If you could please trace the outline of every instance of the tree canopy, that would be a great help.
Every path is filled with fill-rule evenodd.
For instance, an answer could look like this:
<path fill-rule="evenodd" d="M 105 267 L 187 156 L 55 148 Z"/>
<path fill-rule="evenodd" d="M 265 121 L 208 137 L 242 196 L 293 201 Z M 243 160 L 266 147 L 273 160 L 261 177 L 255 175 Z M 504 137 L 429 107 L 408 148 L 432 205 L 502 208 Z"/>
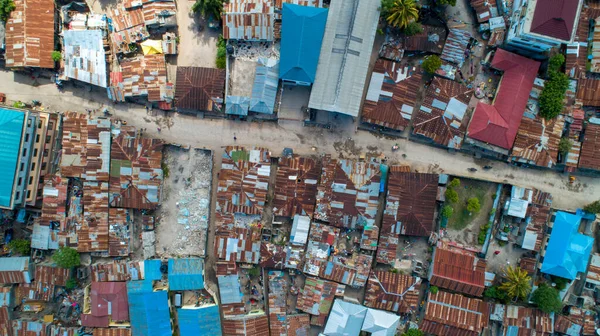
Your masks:
<path fill-rule="evenodd" d="M 448 188 L 445 193 L 446 202 L 447 201 L 451 203 L 455 203 L 457 202 L 459 198 L 458 194 L 455 190 Z"/>
<path fill-rule="evenodd" d="M 573 144 L 572 140 L 568 139 L 570 138 L 563 137 L 560 141 L 558 146 L 558 150 L 562 155 L 566 155 L 570 150 Z"/>
<path fill-rule="evenodd" d="M 479 199 L 475 197 L 468 199 L 467 204 L 467 210 L 472 213 L 477 213 L 479 212 L 481 207 L 480 204 Z"/>
<path fill-rule="evenodd" d="M 520 300 L 525 299 L 531 290 L 531 283 L 530 285 L 531 278 L 526 271 L 518 267 L 508 266 L 505 270 L 505 282 L 501 284 L 500 289 L 506 292 L 508 296 L 512 299 L 518 299 Z"/>
<path fill-rule="evenodd" d="M 410 22 L 405 28 L 403 31 L 403 33 L 407 36 L 413 36 L 418 34 L 422 32 L 423 30 L 423 28 L 421 24 L 417 22 Z"/>
<path fill-rule="evenodd" d="M 13 240 L 8 244 L 11 251 L 18 253 L 22 255 L 30 255 L 31 243 L 29 240 L 21 239 L 15 239 L 17 240 Z"/>
<path fill-rule="evenodd" d="M 406 28 L 412 22 L 416 21 L 419 16 L 419 10 L 415 1 L 416 0 L 395 0 L 393 4 L 389 10 L 387 15 L 386 20 L 391 26 L 402 29 Z"/>
<path fill-rule="evenodd" d="M 450 218 L 453 214 L 453 209 L 450 205 L 446 205 L 442 208 L 441 212 L 441 216 L 444 218 Z"/>
<path fill-rule="evenodd" d="M 75 267 L 80 265 L 80 257 L 79 253 L 75 249 L 68 247 L 61 247 L 56 251 L 52 257 L 53 261 L 59 266 L 65 268 L 70 268 Z"/>
<path fill-rule="evenodd" d="M 15 4 L 13 0 L 0 0 L 0 20 L 5 22 L 7 21 L 9 17 L 11 12 L 16 8 Z"/>
<path fill-rule="evenodd" d="M 412 329 L 409 329 L 404 333 L 400 336 L 422 336 L 424 335 L 422 331 L 418 329 L 410 328 Z"/>
<path fill-rule="evenodd" d="M 565 57 L 561 54 L 556 54 L 549 59 L 548 67 L 548 71 L 555 72 L 557 72 L 561 70 L 561 68 L 565 61 Z"/>
<path fill-rule="evenodd" d="M 584 206 L 583 210 L 589 213 L 596 214 L 600 213 L 600 200 L 597 200 Z"/>
<path fill-rule="evenodd" d="M 454 6 L 456 5 L 456 0 L 435 0 L 436 5 L 441 6 L 449 5 Z"/>
<path fill-rule="evenodd" d="M 541 311 L 548 313 L 556 312 L 557 313 L 561 311 L 563 306 L 562 302 L 556 289 L 551 287 L 544 283 L 542 283 L 533 293 L 531 298 L 532 302 L 536 304 Z"/>
<path fill-rule="evenodd" d="M 194 13 L 198 13 L 202 15 L 202 16 L 206 18 L 212 15 L 216 19 L 220 19 L 223 8 L 223 0 L 198 0 L 193 4 L 191 9 Z"/>
<path fill-rule="evenodd" d="M 424 60 L 422 65 L 424 70 L 428 73 L 432 74 L 436 72 L 437 68 L 438 70 L 442 64 L 442 62 L 438 55 L 428 55 Z"/>
<path fill-rule="evenodd" d="M 544 83 L 544 87 L 539 97 L 540 116 L 546 119 L 552 119 L 557 117 L 561 113 L 564 106 L 564 98 L 569 85 L 569 79 L 567 75 L 559 71 L 564 61 L 564 57 L 561 55 L 556 55 L 549 61 L 548 78 Z"/>

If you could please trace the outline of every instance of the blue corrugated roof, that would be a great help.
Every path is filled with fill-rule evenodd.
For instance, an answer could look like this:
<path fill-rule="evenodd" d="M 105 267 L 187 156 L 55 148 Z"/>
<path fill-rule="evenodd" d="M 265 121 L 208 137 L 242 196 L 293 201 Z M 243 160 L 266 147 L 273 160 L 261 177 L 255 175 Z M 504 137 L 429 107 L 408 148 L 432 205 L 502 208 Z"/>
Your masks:
<path fill-rule="evenodd" d="M 199 308 L 187 309 L 181 308 L 177 309 L 178 323 L 181 336 L 213 335 L 222 335 L 219 309 L 217 305 Z"/>
<path fill-rule="evenodd" d="M 243 300 L 241 289 L 239 281 L 239 277 L 236 273 L 235 275 L 218 276 L 218 284 L 221 300 L 221 304 L 241 303 Z"/>
<path fill-rule="evenodd" d="M 18 162 L 25 116 L 24 112 L 4 108 L 0 108 L 0 206 L 10 207 L 14 182 L 15 174 Z"/>
<path fill-rule="evenodd" d="M 168 272 L 169 290 L 198 290 L 204 288 L 204 280 L 203 276 L 204 266 L 204 260 L 197 258 L 188 258 L 184 259 L 170 259 L 168 262 Z"/>
<path fill-rule="evenodd" d="M 328 14 L 328 10 L 324 8 L 309 7 L 290 4 L 283 4 L 282 23 L 281 60 L 279 71 L 279 78 L 285 80 L 313 83 L 315 79 L 320 52 Z"/>
<path fill-rule="evenodd" d="M 273 114 L 274 110 L 279 79 L 278 78 L 279 61 L 275 60 L 262 58 L 258 60 L 259 65 L 256 68 L 256 73 L 252 91 L 249 110 L 258 113 Z"/>
<path fill-rule="evenodd" d="M 226 104 L 225 114 L 246 116 L 248 113 L 250 102 L 250 97 L 234 96 L 227 96 L 225 104 Z"/>
<path fill-rule="evenodd" d="M 550 238 L 544 258 L 541 271 L 547 274 L 553 275 L 567 279 L 574 280 L 579 272 L 585 272 L 588 264 L 594 239 L 578 232 L 579 227 L 581 220 L 581 216 L 559 211 L 557 211 Z"/>
<path fill-rule="evenodd" d="M 149 259 L 144 261 L 144 276 L 145 280 L 150 280 L 150 281 L 154 280 L 154 281 L 163 279 L 162 278 L 162 274 L 160 270 L 160 267 L 162 263 L 161 260 L 157 259 Z"/>
<path fill-rule="evenodd" d="M 148 280 L 137 280 L 135 281 L 128 281 L 127 284 L 127 289 L 128 293 L 141 293 L 150 292 L 153 290 L 153 286 L 152 281 Z"/>
<path fill-rule="evenodd" d="M 130 316 L 131 322 L 132 336 L 171 336 L 172 332 L 171 325 L 167 291 L 147 292 L 130 292 L 128 284 L 128 293 Z"/>

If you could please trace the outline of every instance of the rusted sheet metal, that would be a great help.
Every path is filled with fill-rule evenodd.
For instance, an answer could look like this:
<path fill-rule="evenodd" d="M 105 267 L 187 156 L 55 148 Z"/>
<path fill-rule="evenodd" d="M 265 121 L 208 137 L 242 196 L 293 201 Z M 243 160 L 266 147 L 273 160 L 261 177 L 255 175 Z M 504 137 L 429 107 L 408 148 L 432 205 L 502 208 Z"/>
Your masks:
<path fill-rule="evenodd" d="M 476 16 L 478 23 L 488 22 L 492 15 L 491 9 L 493 8 L 488 1 L 484 0 L 470 0 L 470 4 L 473 9 L 475 10 Z"/>
<path fill-rule="evenodd" d="M 77 229 L 78 251 L 83 252 L 101 252 L 108 251 L 109 247 L 109 227 L 108 223 L 109 205 L 109 186 L 108 182 L 84 182 L 83 187 L 83 197 L 82 201 L 84 210 L 84 219 L 81 227 Z"/>
<path fill-rule="evenodd" d="M 115 261 L 108 263 L 94 264 L 90 266 L 91 276 L 92 281 L 106 282 L 109 281 L 119 281 L 142 280 L 144 279 L 144 262 L 133 261 L 129 262 L 115 260 Z"/>
<path fill-rule="evenodd" d="M 466 55 L 465 54 L 468 44 L 472 36 L 467 30 L 455 29 L 449 29 L 449 33 L 441 55 L 440 57 L 443 59 L 461 66 L 465 60 Z"/>
<path fill-rule="evenodd" d="M 265 0 L 233 0 L 224 5 L 223 24 L 223 37 L 226 39 L 234 39 L 256 41 L 274 41 L 274 8 L 271 1 Z"/>
<path fill-rule="evenodd" d="M 233 260 L 231 261 L 217 261 L 216 264 L 216 276 L 221 276 L 237 274 L 237 263 Z"/>
<path fill-rule="evenodd" d="M 551 168 L 556 165 L 558 153 L 558 147 L 565 124 L 564 117 L 561 115 L 553 119 L 549 120 L 536 116 L 534 119 L 524 116 L 519 127 L 512 151 L 510 155 L 510 160 L 521 162 L 542 167 Z"/>
<path fill-rule="evenodd" d="M 135 43 L 141 42 L 149 37 L 150 35 L 145 25 L 141 24 L 136 25 L 119 31 L 114 31 L 110 34 L 110 38 L 112 45 L 112 51 L 117 54 L 120 53 L 131 53 L 130 44 Z"/>
<path fill-rule="evenodd" d="M 309 334 L 310 324 L 310 316 L 307 314 L 294 314 L 287 317 L 288 321 L 287 336 L 303 336 Z"/>
<path fill-rule="evenodd" d="M 430 283 L 435 286 L 475 296 L 482 296 L 485 289 L 485 273 L 486 261 L 475 256 L 475 253 L 456 247 L 449 246 L 445 247 L 438 246 L 435 251 L 433 265 L 433 271 L 430 279 Z"/>
<path fill-rule="evenodd" d="M 337 228 L 323 224 L 317 223 L 312 223 L 312 227 L 309 233 L 308 239 L 309 239 L 305 255 L 306 259 L 303 269 L 306 274 L 318 276 L 321 271 L 321 267 L 324 267 L 330 255 L 330 250 L 332 246 L 337 247 L 341 230 Z"/>
<path fill-rule="evenodd" d="M 158 139 L 142 138 L 138 136 L 135 128 L 126 126 L 117 137 L 113 139 L 111 150 L 110 189 L 110 203 L 111 207 L 142 209 L 154 209 L 158 206 L 163 178 L 163 172 L 161 167 L 163 142 Z"/>
<path fill-rule="evenodd" d="M 401 131 L 408 125 L 413 115 L 415 104 L 417 99 L 417 95 L 422 85 L 422 76 L 418 73 L 410 73 L 408 65 L 402 70 L 400 63 L 379 59 L 376 63 L 363 107 L 362 122 L 367 123 Z M 407 76 L 401 80 L 398 72 L 402 72 L 402 77 Z"/>
<path fill-rule="evenodd" d="M 491 310 L 490 304 L 478 299 L 468 298 L 459 294 L 452 294 L 444 291 L 440 291 L 435 294 L 429 293 L 427 305 L 423 322 L 420 329 L 425 333 L 440 336 L 446 335 L 467 336 L 479 336 L 484 329 L 488 327 L 490 310 Z"/>
<path fill-rule="evenodd" d="M 39 321 L 19 320 L 12 320 L 12 328 L 15 336 L 52 336 L 52 329 L 53 325 L 49 323 L 44 323 Z"/>
<path fill-rule="evenodd" d="M 421 286 L 421 279 L 413 276 L 385 271 L 371 271 L 369 278 L 364 301 L 364 305 L 371 308 L 386 310 L 400 314 L 415 312 L 418 306 Z"/>
<path fill-rule="evenodd" d="M 269 324 L 268 319 L 266 315 L 261 315 L 255 316 L 249 315 L 251 316 L 244 316 L 232 318 L 227 318 L 222 321 L 223 333 L 224 335 L 237 336 L 253 335 L 256 336 L 269 336 Z"/>
<path fill-rule="evenodd" d="M 168 22 L 172 21 L 177 22 L 172 20 L 176 14 L 177 10 L 176 5 L 174 1 L 152 1 L 144 4 L 142 9 L 143 13 L 143 19 L 146 26 L 150 26 L 159 27 L 164 25 Z"/>
<path fill-rule="evenodd" d="M 506 309 L 504 321 L 504 327 L 507 328 L 510 326 L 519 327 L 519 335 L 522 335 L 521 330 L 523 330 L 527 335 L 531 334 L 531 331 L 535 331 L 535 335 L 540 335 L 547 336 L 552 334 L 554 329 L 553 326 L 553 318 L 550 314 L 545 313 L 538 309 L 515 306 L 508 305 Z"/>
<path fill-rule="evenodd" d="M 260 261 L 259 265 L 263 268 L 274 269 L 284 269 L 286 260 L 286 247 L 266 242 L 263 241 L 261 244 L 260 253 Z"/>
<path fill-rule="evenodd" d="M 370 250 L 374 251 L 377 249 L 378 243 L 377 245 L 379 234 L 379 228 L 376 226 L 365 226 L 362 235 L 360 243 L 360 248 L 364 250 Z"/>
<path fill-rule="evenodd" d="M 312 316 L 310 324 L 321 326 L 324 326 L 330 311 L 335 296 L 343 296 L 345 290 L 345 286 L 333 282 L 311 277 L 307 277 L 304 287 L 298 297 L 296 308 L 299 310 L 311 314 Z"/>
<path fill-rule="evenodd" d="M 51 284 L 34 281 L 33 283 L 29 284 L 23 284 L 19 285 L 16 289 L 16 297 L 18 302 L 23 302 L 40 301 L 49 302 L 54 300 L 55 286 Z"/>
<path fill-rule="evenodd" d="M 372 266 L 373 256 L 365 254 L 357 254 L 359 255 L 346 258 L 340 255 L 335 255 L 320 268 L 319 277 L 355 287 L 364 287 L 367 282 L 370 270 Z"/>
<path fill-rule="evenodd" d="M 93 335 L 94 336 L 132 336 L 131 329 L 127 328 L 94 328 Z"/>
<path fill-rule="evenodd" d="M 162 45 L 163 53 L 166 55 L 175 55 L 178 53 L 177 45 L 178 47 L 177 39 L 175 34 L 171 32 L 166 32 L 168 33 L 163 34 Z"/>
<path fill-rule="evenodd" d="M 579 168 L 591 169 L 596 170 L 600 170 L 600 125 L 594 124 L 588 124 L 585 130 L 585 133 L 578 164 Z"/>
<path fill-rule="evenodd" d="M 395 261 L 398 245 L 398 235 L 391 233 L 381 233 L 378 245 L 377 253 L 376 258 L 377 263 L 393 265 Z"/>
<path fill-rule="evenodd" d="M 25 283 L 31 283 L 33 274 L 33 269 L 34 267 L 29 257 L 11 257 L 0 259 L 0 284 Z"/>
<path fill-rule="evenodd" d="M 52 58 L 52 52 L 54 49 L 54 36 L 55 32 L 54 27 L 56 9 L 54 1 L 48 0 L 14 0 L 15 8 L 11 13 L 6 24 L 6 34 L 5 38 L 6 50 L 5 54 L 6 66 L 10 68 L 30 67 L 53 68 L 55 63 Z"/>
<path fill-rule="evenodd" d="M 131 251 L 130 248 L 130 231 L 129 210 L 120 208 L 109 208 L 109 256 L 128 256 Z"/>
<path fill-rule="evenodd" d="M 578 82 L 576 98 L 585 106 L 592 106 L 596 107 L 600 106 L 600 95 L 597 93 L 600 92 L 600 79 L 579 79 Z"/>
<path fill-rule="evenodd" d="M 248 150 L 243 147 L 235 146 L 228 146 L 225 150 L 222 160 L 222 167 L 219 176 L 217 195 L 217 211 L 226 214 L 231 214 L 239 212 L 246 214 L 261 214 L 265 205 L 271 169 L 270 164 L 270 154 L 268 150 L 264 148 L 253 148 Z"/>
<path fill-rule="evenodd" d="M 43 201 L 42 210 L 39 224 L 45 226 L 50 226 L 51 223 L 59 226 L 62 231 L 66 228 L 66 203 L 67 195 L 68 179 L 58 175 L 46 180 L 43 190 Z"/>
<path fill-rule="evenodd" d="M 217 231 L 215 239 L 215 252 L 220 260 L 229 261 L 258 264 L 260 260 L 260 248 L 261 246 L 260 237 L 253 237 L 252 231 L 250 229 L 242 228 L 237 228 L 227 231 Z"/>
<path fill-rule="evenodd" d="M 586 6 L 582 6 L 575 39 L 574 43 L 566 45 L 565 70 L 568 75 L 572 78 L 578 79 L 586 77 L 586 68 L 587 60 L 588 40 L 590 24 L 589 19 L 589 10 Z"/>
<path fill-rule="evenodd" d="M 386 59 L 399 62 L 402 58 L 405 52 L 423 52 L 441 54 L 446 40 L 446 30 L 440 26 L 422 25 L 423 30 L 422 32 L 412 36 L 407 36 L 395 32 L 391 32 L 386 35 L 386 39 L 379 53 L 379 56 Z"/>
<path fill-rule="evenodd" d="M 312 158 L 295 156 L 290 158 L 286 157 L 280 158 L 276 178 L 273 203 L 273 213 L 278 216 L 293 217 L 297 214 L 312 217 L 314 212 L 315 206 L 318 182 L 321 171 L 320 161 Z"/>
<path fill-rule="evenodd" d="M 67 281 L 70 277 L 71 273 L 70 269 L 58 267 L 45 266 L 37 265 L 35 269 L 35 281 L 45 283 L 51 284 L 55 286 L 66 286 Z"/>
<path fill-rule="evenodd" d="M 177 67 L 176 86 L 175 93 L 176 107 L 186 110 L 193 110 L 215 112 L 221 112 L 225 88 L 226 72 L 224 69 L 220 69 L 196 67 Z"/>
<path fill-rule="evenodd" d="M 269 290 L 268 297 L 269 325 L 270 333 L 273 335 L 287 335 L 287 328 L 288 324 L 287 313 L 287 294 L 289 290 L 288 280 L 284 277 L 284 273 L 281 271 L 268 271 L 268 286 Z"/>
<path fill-rule="evenodd" d="M 144 22 L 143 12 L 141 8 L 130 9 L 128 10 L 125 8 L 124 4 L 120 4 L 110 12 L 110 17 L 112 20 L 113 31 L 118 32 L 143 24 Z"/>
<path fill-rule="evenodd" d="M 526 257 L 522 257 L 519 262 L 519 266 L 521 269 L 526 271 L 530 276 L 532 276 L 536 273 L 537 261 L 535 258 Z"/>
<path fill-rule="evenodd" d="M 1 307 L 0 308 L 0 335 L 5 336 L 13 336 L 12 322 L 13 318 L 12 309 L 7 306 L 3 306 Z"/>
<path fill-rule="evenodd" d="M 87 115 L 74 112 L 66 112 L 63 116 L 63 131 L 62 144 L 61 167 L 61 175 L 67 177 L 81 177 L 84 171 L 86 164 L 85 145 L 87 142 Z"/>
<path fill-rule="evenodd" d="M 358 228 L 367 225 L 373 225 L 379 203 L 378 201 L 381 175 L 378 164 L 367 162 L 361 162 L 342 159 L 333 159 L 328 154 L 322 158 L 322 169 L 321 180 L 318 188 L 315 218 L 327 222 L 333 226 L 351 228 Z"/>
<path fill-rule="evenodd" d="M 552 200 L 552 194 L 534 189 L 533 193 L 532 202 L 527 210 L 527 217 L 529 218 L 529 222 L 526 228 L 527 232 L 536 236 L 536 240 L 534 248 L 534 251 L 539 252 L 541 248 L 543 240 L 544 240 L 546 231 L 547 223 L 550 217 Z"/>
<path fill-rule="evenodd" d="M 167 73 L 165 57 L 162 53 L 155 55 L 149 55 L 141 56 L 121 62 L 121 70 L 123 78 L 122 82 L 112 86 L 119 94 L 113 98 L 120 96 L 129 97 L 147 96 L 148 101 L 154 102 L 163 101 L 171 102 L 174 96 L 174 89 L 172 83 L 167 82 Z"/>
<path fill-rule="evenodd" d="M 465 86 L 454 81 L 438 77 L 435 77 L 425 93 L 421 106 L 417 112 L 413 122 L 413 133 L 429 138 L 435 143 L 449 148 L 460 149 L 462 145 L 463 139 L 469 123 L 467 107 L 474 91 Z"/>
<path fill-rule="evenodd" d="M 435 174 L 413 173 L 397 172 L 394 166 L 390 170 L 390 176 L 388 182 L 388 194 L 382 222 L 382 233 L 388 235 L 388 234 L 418 236 L 428 237 L 434 229 L 437 191 L 439 175 Z"/>

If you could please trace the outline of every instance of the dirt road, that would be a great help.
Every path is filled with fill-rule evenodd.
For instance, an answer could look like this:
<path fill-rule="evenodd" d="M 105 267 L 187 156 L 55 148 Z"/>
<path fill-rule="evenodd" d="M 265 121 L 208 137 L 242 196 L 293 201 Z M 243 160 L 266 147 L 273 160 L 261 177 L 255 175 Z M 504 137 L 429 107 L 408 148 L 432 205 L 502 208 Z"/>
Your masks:
<path fill-rule="evenodd" d="M 41 101 L 49 109 L 55 111 L 83 111 L 87 108 L 91 109 L 109 106 L 115 117 L 127 120 L 129 124 L 146 128 L 149 136 L 159 137 L 169 142 L 219 150 L 223 146 L 233 143 L 233 136 L 237 136 L 237 144 L 250 146 L 254 145 L 266 147 L 279 154 L 285 147 L 293 148 L 297 154 L 316 153 L 311 149 L 315 145 L 317 153 L 328 153 L 336 156 L 355 157 L 363 153 L 386 155 L 392 161 L 410 164 L 419 171 L 432 171 L 530 187 L 535 187 L 554 194 L 554 207 L 562 209 L 574 209 L 600 198 L 600 179 L 582 177 L 572 186 L 568 185 L 567 176 L 553 172 L 530 169 L 517 168 L 502 162 L 477 161 L 469 155 L 450 153 L 444 150 L 405 140 L 391 140 L 363 131 L 355 132 L 353 127 L 347 127 L 333 131 L 304 127 L 298 122 L 292 121 L 278 125 L 274 123 L 256 123 L 222 120 L 208 120 L 171 113 L 164 117 L 162 113 L 154 117 L 139 105 L 127 104 L 112 105 L 106 97 L 106 92 L 98 88 L 88 92 L 82 89 L 67 87 L 64 93 L 58 92 L 55 87 L 46 80 L 37 79 L 35 85 L 30 77 L 10 72 L 0 72 L 1 92 L 6 94 L 9 100 L 30 101 L 34 99 Z M 475 173 L 468 173 L 467 168 L 490 164 L 494 167 L 488 171 L 480 169 Z M 391 153 L 391 145 L 397 143 L 401 146 L 398 151 Z M 161 134 L 157 130 L 157 126 L 161 126 Z"/>

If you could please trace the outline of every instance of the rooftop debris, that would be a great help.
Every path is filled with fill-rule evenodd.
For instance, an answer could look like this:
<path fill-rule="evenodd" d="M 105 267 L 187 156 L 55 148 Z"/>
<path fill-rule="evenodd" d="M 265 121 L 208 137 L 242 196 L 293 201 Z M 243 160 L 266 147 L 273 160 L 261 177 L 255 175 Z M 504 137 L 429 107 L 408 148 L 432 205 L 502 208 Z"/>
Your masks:
<path fill-rule="evenodd" d="M 102 282 L 119 281 L 142 280 L 144 279 L 144 262 L 134 261 L 127 262 L 114 260 L 114 262 L 94 264 L 90 266 L 91 276 L 92 281 Z"/>

